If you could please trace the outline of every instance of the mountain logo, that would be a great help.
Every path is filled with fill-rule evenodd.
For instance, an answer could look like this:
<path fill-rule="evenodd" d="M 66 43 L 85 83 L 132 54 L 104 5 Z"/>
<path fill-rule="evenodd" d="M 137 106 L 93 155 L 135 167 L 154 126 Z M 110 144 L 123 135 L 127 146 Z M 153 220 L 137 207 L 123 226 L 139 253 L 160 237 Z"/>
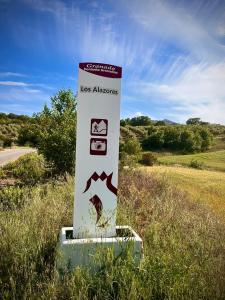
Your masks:
<path fill-rule="evenodd" d="M 95 182 L 100 179 L 102 181 L 104 181 L 106 178 L 106 185 L 109 190 L 114 194 L 117 195 L 117 188 L 114 186 L 113 185 L 111 181 L 112 181 L 113 172 L 109 175 L 108 175 L 104 172 L 102 172 L 99 176 L 98 173 L 94 172 L 88 180 L 87 179 L 86 187 L 83 193 L 87 192 L 90 187 L 92 183 L 92 180 L 96 181 Z"/>

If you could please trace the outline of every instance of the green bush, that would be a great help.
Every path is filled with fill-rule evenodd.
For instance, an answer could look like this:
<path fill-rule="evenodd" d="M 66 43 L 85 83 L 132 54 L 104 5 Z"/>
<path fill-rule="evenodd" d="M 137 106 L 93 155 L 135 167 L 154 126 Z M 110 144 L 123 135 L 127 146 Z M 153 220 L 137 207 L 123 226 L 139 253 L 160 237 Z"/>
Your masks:
<path fill-rule="evenodd" d="M 141 147 L 139 141 L 136 139 L 131 139 L 133 140 L 129 140 L 124 144 L 123 151 L 130 155 L 138 155 L 136 156 L 140 155 L 141 151 Z"/>
<path fill-rule="evenodd" d="M 4 178 L 5 177 L 5 173 L 2 167 L 0 167 L 0 178 Z"/>
<path fill-rule="evenodd" d="M 134 139 L 130 140 L 126 141 L 128 142 L 122 143 L 120 145 L 120 166 L 124 166 L 135 167 L 139 160 L 140 160 L 141 152 L 141 147 L 139 142 L 137 139 Z"/>
<path fill-rule="evenodd" d="M 143 153 L 142 156 L 142 163 L 145 165 L 149 166 L 153 166 L 157 161 L 157 160 L 156 156 L 152 153 Z"/>
<path fill-rule="evenodd" d="M 195 159 L 191 160 L 190 165 L 189 163 L 189 167 L 197 169 L 202 169 L 203 167 L 203 163 L 198 161 L 199 160 L 193 160 Z"/>
<path fill-rule="evenodd" d="M 4 144 L 4 147 L 11 147 L 13 143 L 13 139 L 7 136 L 5 136 L 3 142 L 4 142 L 3 146 Z"/>
<path fill-rule="evenodd" d="M 34 146 L 32 147 L 37 146 L 38 142 L 39 141 L 37 132 L 38 124 L 28 124 L 20 128 L 18 138 L 18 143 L 19 145 Z"/>
<path fill-rule="evenodd" d="M 163 147 L 164 143 L 164 132 L 160 130 L 156 130 L 158 131 L 153 131 L 147 138 L 143 140 L 142 144 L 143 148 L 147 150 L 156 149 L 161 149 Z"/>
<path fill-rule="evenodd" d="M 4 170 L 9 171 L 10 171 L 12 175 L 16 178 L 18 178 L 21 182 L 25 184 L 29 184 L 33 185 L 42 180 L 45 174 L 45 165 L 43 156 L 35 153 L 31 153 L 33 154 L 27 154 L 23 156 L 22 156 L 17 160 L 4 166 Z"/>
<path fill-rule="evenodd" d="M 21 208 L 24 204 L 27 198 L 28 198 L 29 190 L 28 188 L 24 188 L 11 186 L 9 187 L 5 187 L 1 189 L 0 190 L 0 210 L 8 210 L 17 209 Z"/>
<path fill-rule="evenodd" d="M 138 162 L 140 158 L 139 155 L 130 155 L 125 152 L 122 152 L 120 155 L 120 167 L 128 166 L 128 167 L 132 168 L 136 167 Z"/>

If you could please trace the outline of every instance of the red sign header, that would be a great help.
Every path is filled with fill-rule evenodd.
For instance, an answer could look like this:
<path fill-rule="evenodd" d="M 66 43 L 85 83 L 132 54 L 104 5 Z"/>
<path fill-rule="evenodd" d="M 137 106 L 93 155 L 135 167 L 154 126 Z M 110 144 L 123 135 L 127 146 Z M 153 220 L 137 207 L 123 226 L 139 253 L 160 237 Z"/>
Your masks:
<path fill-rule="evenodd" d="M 97 63 L 93 63 L 90 62 L 86 63 L 81 63 L 79 64 L 79 68 L 87 72 L 97 75 L 110 78 L 121 78 L 122 76 L 122 69 L 121 67 L 107 64 Z"/>

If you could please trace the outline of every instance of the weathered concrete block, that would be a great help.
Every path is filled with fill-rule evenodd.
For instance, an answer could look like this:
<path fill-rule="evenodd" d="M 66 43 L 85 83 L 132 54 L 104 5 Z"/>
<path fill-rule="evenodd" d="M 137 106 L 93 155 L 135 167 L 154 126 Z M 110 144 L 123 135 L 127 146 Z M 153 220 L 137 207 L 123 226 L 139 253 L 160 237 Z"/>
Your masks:
<path fill-rule="evenodd" d="M 129 226 L 116 226 L 117 237 L 107 238 L 93 238 L 73 239 L 73 227 L 63 227 L 60 234 L 59 253 L 57 260 L 57 268 L 60 273 L 71 271 L 79 266 L 82 267 L 96 268 L 96 265 L 93 259 L 97 251 L 106 248 L 112 249 L 115 256 L 118 256 L 130 246 L 132 250 L 130 250 L 136 263 L 140 262 L 142 255 L 142 240 L 138 234 Z"/>

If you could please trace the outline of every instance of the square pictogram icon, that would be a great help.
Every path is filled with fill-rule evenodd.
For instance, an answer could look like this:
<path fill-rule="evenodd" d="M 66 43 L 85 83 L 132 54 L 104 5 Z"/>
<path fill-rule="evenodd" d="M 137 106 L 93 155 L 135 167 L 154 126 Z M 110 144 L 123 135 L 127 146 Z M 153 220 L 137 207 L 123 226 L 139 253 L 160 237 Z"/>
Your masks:
<path fill-rule="evenodd" d="M 90 143 L 90 154 L 93 155 L 106 155 L 107 153 L 107 141 L 106 139 L 96 138 L 91 138 Z"/>
<path fill-rule="evenodd" d="M 108 120 L 106 119 L 97 119 L 93 118 L 92 120 L 91 118 L 91 127 L 90 131 L 91 135 L 100 136 L 107 136 L 108 130 Z"/>

